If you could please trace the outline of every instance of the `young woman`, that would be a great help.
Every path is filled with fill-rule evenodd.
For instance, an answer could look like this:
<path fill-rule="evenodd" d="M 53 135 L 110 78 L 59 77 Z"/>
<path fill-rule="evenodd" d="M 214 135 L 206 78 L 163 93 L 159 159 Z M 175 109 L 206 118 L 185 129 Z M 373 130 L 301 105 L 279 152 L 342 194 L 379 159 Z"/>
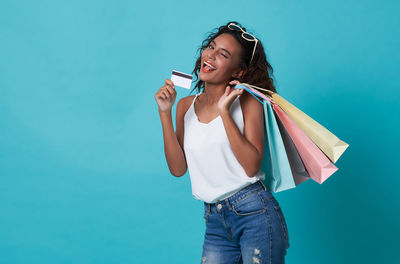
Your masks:
<path fill-rule="evenodd" d="M 206 225 L 205 238 L 203 246 L 202 263 L 218 264 L 249 263 L 283 263 L 289 243 L 288 231 L 285 220 L 278 202 L 262 182 L 265 176 L 261 168 L 264 146 L 264 118 L 262 106 L 249 92 L 233 88 L 236 84 L 247 83 L 268 89 L 275 92 L 272 76 L 272 66 L 268 63 L 261 41 L 250 34 L 238 23 L 234 21 L 220 27 L 206 38 L 199 49 L 200 53 L 193 72 L 197 78 L 197 94 L 185 97 L 178 101 L 176 112 L 176 133 L 172 124 L 171 109 L 177 97 L 173 82 L 168 79 L 155 95 L 163 128 L 165 154 L 170 171 L 176 178 L 184 175 L 188 168 L 191 181 L 192 193 L 195 198 L 204 202 L 204 217 Z"/>

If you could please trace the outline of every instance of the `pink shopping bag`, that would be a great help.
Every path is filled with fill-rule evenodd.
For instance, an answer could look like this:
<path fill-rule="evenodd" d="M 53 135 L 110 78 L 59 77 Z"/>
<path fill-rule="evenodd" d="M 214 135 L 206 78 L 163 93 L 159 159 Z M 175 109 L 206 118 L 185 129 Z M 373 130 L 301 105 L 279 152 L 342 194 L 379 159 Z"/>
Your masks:
<path fill-rule="evenodd" d="M 315 181 L 321 184 L 334 173 L 338 169 L 315 144 L 297 125 L 294 121 L 290 119 L 284 111 L 273 101 L 271 101 L 272 106 L 274 110 L 278 116 L 280 120 L 286 129 L 294 144 L 305 166 L 310 177 Z"/>

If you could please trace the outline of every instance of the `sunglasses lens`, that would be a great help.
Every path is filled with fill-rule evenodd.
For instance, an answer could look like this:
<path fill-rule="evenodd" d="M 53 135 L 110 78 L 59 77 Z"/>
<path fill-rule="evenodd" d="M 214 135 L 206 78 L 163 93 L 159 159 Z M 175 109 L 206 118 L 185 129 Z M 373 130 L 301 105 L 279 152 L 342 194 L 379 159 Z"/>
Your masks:
<path fill-rule="evenodd" d="M 234 24 L 231 24 L 228 26 L 230 29 L 237 30 L 241 31 L 241 28 L 238 26 Z"/>
<path fill-rule="evenodd" d="M 256 38 L 251 35 L 247 33 L 243 33 L 243 37 L 249 40 L 252 40 Z"/>

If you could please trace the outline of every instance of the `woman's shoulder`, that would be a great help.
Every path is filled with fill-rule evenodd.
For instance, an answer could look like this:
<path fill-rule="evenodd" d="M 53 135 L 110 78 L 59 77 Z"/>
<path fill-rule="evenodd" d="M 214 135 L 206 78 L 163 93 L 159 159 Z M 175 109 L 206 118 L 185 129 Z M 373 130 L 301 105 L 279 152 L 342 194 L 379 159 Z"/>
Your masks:
<path fill-rule="evenodd" d="M 193 100 L 196 95 L 197 94 L 192 94 L 194 95 L 189 95 L 181 98 L 178 103 L 181 101 L 184 103 L 191 102 Z"/>
<path fill-rule="evenodd" d="M 177 105 L 180 105 L 184 107 L 187 106 L 188 108 L 191 104 L 193 100 L 196 95 L 194 94 L 195 95 L 191 95 L 184 97 L 183 97 L 178 101 Z"/>
<path fill-rule="evenodd" d="M 259 101 L 252 95 L 247 91 L 245 89 L 242 94 L 239 97 L 239 98 L 241 105 L 245 105 L 250 107 L 256 107 L 257 105 L 261 105 Z"/>
<path fill-rule="evenodd" d="M 243 95 L 242 93 L 239 97 L 239 99 L 242 110 L 244 116 L 259 116 L 262 111 L 263 113 L 263 105 L 252 95 L 248 92 L 247 91 L 243 91 Z"/>
<path fill-rule="evenodd" d="M 178 101 L 177 106 L 177 115 L 185 115 L 185 114 L 191 105 L 191 102 L 192 104 L 194 97 L 197 95 L 188 95 L 190 96 L 183 97 Z"/>

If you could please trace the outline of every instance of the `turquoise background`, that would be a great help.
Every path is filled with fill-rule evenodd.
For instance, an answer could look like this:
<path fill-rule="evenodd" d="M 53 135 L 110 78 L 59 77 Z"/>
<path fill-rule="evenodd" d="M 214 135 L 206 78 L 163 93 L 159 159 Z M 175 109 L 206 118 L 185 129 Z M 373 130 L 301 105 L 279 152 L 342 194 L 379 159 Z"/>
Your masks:
<path fill-rule="evenodd" d="M 50 1 L 0 1 L 0 263 L 200 263 L 205 226 L 202 203 L 192 197 L 189 173 L 178 179 L 171 175 L 164 156 L 162 130 L 154 95 L 174 69 L 189 73 L 193 70 L 198 47 L 209 31 L 231 20 L 238 20 L 263 42 L 268 58 L 274 69 L 278 93 L 351 145 L 336 164 L 339 170 L 321 185 L 310 180 L 291 190 L 275 194 L 286 218 L 290 241 L 286 263 L 393 263 L 399 260 L 397 248 L 400 229 L 398 154 L 400 50 L 399 1 L 187 1 Z M 188 90 L 177 88 L 178 99 L 190 95 Z M 176 102 L 172 112 L 175 121 Z"/>

